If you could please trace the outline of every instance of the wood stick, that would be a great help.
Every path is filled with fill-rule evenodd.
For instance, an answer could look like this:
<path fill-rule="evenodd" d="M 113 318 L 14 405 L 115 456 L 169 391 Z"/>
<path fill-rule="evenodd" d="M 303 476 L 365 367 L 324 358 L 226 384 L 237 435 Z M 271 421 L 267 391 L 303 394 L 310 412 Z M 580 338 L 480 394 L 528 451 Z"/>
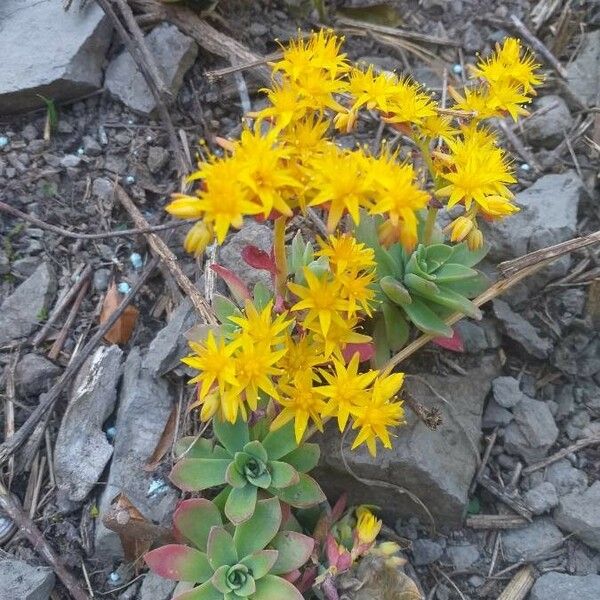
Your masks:
<path fill-rule="evenodd" d="M 476 515 L 470 515 L 466 517 L 465 525 L 473 529 L 484 530 L 498 530 L 519 528 L 527 525 L 528 521 L 520 515 L 496 514 L 480 514 Z"/>
<path fill-rule="evenodd" d="M 524 600 L 535 582 L 534 570 L 531 565 L 526 565 L 516 573 L 507 586 L 498 598 L 498 600 Z"/>
<path fill-rule="evenodd" d="M 566 70 L 552 53 L 525 25 L 516 15 L 511 14 L 510 19 L 514 28 L 525 40 L 528 44 L 542 60 L 556 72 L 562 79 L 566 80 L 568 75 Z"/>
<path fill-rule="evenodd" d="M 489 437 L 482 459 L 474 478 L 471 484 L 469 491 L 470 496 L 474 492 L 476 487 L 479 480 L 482 476 L 484 472 L 486 466 L 489 460 L 490 455 L 497 438 L 498 434 L 497 427 Z"/>
<path fill-rule="evenodd" d="M 69 332 L 74 322 L 82 303 L 89 288 L 90 281 L 88 277 L 82 285 L 63 326 L 57 338 L 51 348 L 48 354 L 48 358 L 55 361 L 58 357 L 67 338 Z"/>
<path fill-rule="evenodd" d="M 39 345 L 45 340 L 49 333 L 51 328 L 62 313 L 80 293 L 83 288 L 87 288 L 92 272 L 92 267 L 88 263 L 75 283 L 54 309 L 46 322 L 42 328 L 33 339 L 33 343 L 34 347 Z"/>
<path fill-rule="evenodd" d="M 498 265 L 498 269 L 504 277 L 510 277 L 522 269 L 531 265 L 535 264 L 541 260 L 554 259 L 566 254 L 600 242 L 600 230 L 585 236 L 576 238 L 545 248 L 529 253 L 521 257 L 508 261 L 503 262 Z"/>
<path fill-rule="evenodd" d="M 105 335 L 120 317 L 123 312 L 146 282 L 160 261 L 155 257 L 148 264 L 137 280 L 132 286 L 129 292 L 110 316 L 98 329 L 89 341 L 70 363 L 54 385 L 50 389 L 48 393 L 41 396 L 38 404 L 17 432 L 0 445 L 0 465 L 4 464 L 13 453 L 25 443 L 36 428 L 38 424 L 53 408 L 72 378 L 83 364 L 87 358 L 101 341 Z"/>
<path fill-rule="evenodd" d="M 151 249 L 167 268 L 184 293 L 188 296 L 199 315 L 205 323 L 216 324 L 216 319 L 210 307 L 202 295 L 197 288 L 187 276 L 182 271 L 178 263 L 177 258 L 164 241 L 156 233 L 146 233 L 145 236 Z M 118 185 L 116 187 L 117 197 L 129 214 L 131 218 L 136 225 L 142 227 L 148 223 L 135 205 L 123 188 Z"/>
<path fill-rule="evenodd" d="M 18 527 L 20 531 L 29 541 L 35 550 L 52 568 L 74 600 L 89 600 L 88 596 L 83 590 L 76 579 L 66 568 L 64 564 L 59 557 L 49 545 L 35 524 L 25 513 L 21 507 L 3 484 L 0 483 L 0 506 L 8 515 Z"/>
<path fill-rule="evenodd" d="M 481 477 L 479 480 L 479 484 L 496 498 L 509 507 L 528 521 L 532 523 L 532 513 L 524 502 L 519 496 L 508 493 L 506 489 L 501 487 L 501 486 L 487 477 Z"/>
<path fill-rule="evenodd" d="M 173 221 L 168 223 L 142 228 L 138 228 L 118 230 L 100 233 L 82 233 L 70 231 L 54 225 L 45 222 L 33 216 L 23 212 L 1 201 L 0 202 L 0 212 L 8 213 L 17 218 L 24 220 L 41 228 L 55 233 L 61 236 L 73 239 L 92 240 L 102 239 L 116 237 L 124 237 L 143 233 L 163 231 L 181 227 L 195 221 L 191 219 Z"/>
<path fill-rule="evenodd" d="M 546 458 L 523 469 L 523 474 L 527 475 L 552 464 L 564 458 L 570 454 L 578 451 L 586 447 L 600 443 L 600 436 L 592 436 L 594 437 L 583 438 L 564 448 L 558 451 L 554 454 Z"/>

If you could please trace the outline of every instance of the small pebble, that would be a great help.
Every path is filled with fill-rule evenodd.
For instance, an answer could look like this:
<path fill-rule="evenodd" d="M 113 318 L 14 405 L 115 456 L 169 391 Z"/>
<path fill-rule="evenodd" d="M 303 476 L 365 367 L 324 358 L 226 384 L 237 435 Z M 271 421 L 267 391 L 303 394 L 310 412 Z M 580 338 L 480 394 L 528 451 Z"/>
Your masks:
<path fill-rule="evenodd" d="M 105 433 L 106 437 L 109 442 L 112 442 L 115 438 L 117 431 L 115 426 L 110 426 L 112 427 L 108 427 Z"/>
<path fill-rule="evenodd" d="M 83 155 L 85 152 L 84 148 L 82 147 L 81 147 L 77 149 L 77 154 L 79 155 Z"/>
<path fill-rule="evenodd" d="M 133 119 L 128 119 L 127 123 L 129 124 L 127 125 L 133 125 L 134 123 Z"/>
<path fill-rule="evenodd" d="M 130 255 L 130 261 L 135 270 L 139 270 L 143 265 L 143 260 L 140 254 L 135 252 Z"/>
<path fill-rule="evenodd" d="M 132 185 L 134 182 L 135 184 L 135 177 L 131 175 L 129 175 L 125 177 L 125 183 L 128 185 Z"/>
<path fill-rule="evenodd" d="M 131 286 L 126 282 L 120 282 L 118 286 L 118 291 L 123 294 L 126 294 L 130 292 Z"/>
<path fill-rule="evenodd" d="M 461 74 L 462 72 L 462 67 L 461 65 L 457 63 L 458 64 L 454 64 L 452 68 L 453 73 L 457 74 Z"/>
<path fill-rule="evenodd" d="M 162 479 L 153 479 L 149 485 L 147 493 L 147 497 L 155 497 L 162 493 L 164 493 L 169 489 L 169 485 Z"/>
<path fill-rule="evenodd" d="M 0 148 L 2 148 L 6 147 L 9 143 L 9 138 L 3 135 L 1 135 L 0 138 Z"/>
<path fill-rule="evenodd" d="M 108 578 L 111 583 L 117 583 L 121 580 L 121 576 L 116 572 L 112 572 L 109 574 L 109 578 Z"/>
<path fill-rule="evenodd" d="M 526 163 L 524 163 L 520 165 L 521 170 L 526 171 L 526 172 L 530 170 L 530 165 Z"/>

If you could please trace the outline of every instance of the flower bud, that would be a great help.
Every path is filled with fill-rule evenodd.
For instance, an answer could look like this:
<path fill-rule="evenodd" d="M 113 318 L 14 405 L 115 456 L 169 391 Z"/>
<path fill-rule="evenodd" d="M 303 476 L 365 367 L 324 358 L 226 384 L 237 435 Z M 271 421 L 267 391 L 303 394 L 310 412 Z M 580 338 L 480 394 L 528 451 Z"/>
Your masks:
<path fill-rule="evenodd" d="M 460 242 L 464 240 L 467 235 L 471 232 L 474 226 L 473 220 L 463 216 L 460 216 L 454 220 L 451 226 L 451 234 L 450 238 L 452 242 Z"/>
<path fill-rule="evenodd" d="M 470 250 L 474 251 L 479 249 L 483 247 L 484 238 L 482 232 L 478 229 L 473 229 L 467 237 L 467 244 Z"/>
<path fill-rule="evenodd" d="M 195 223 L 189 231 L 184 241 L 184 247 L 185 251 L 197 257 L 202 255 L 207 246 L 211 243 L 214 238 L 214 234 L 212 228 L 202 221 Z"/>

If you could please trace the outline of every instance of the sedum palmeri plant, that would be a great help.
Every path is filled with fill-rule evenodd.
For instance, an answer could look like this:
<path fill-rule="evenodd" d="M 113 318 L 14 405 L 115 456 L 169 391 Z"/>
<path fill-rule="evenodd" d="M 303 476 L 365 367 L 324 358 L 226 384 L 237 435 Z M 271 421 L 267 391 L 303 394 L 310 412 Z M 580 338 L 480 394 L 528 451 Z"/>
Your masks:
<path fill-rule="evenodd" d="M 374 551 L 381 523 L 367 507 L 327 510 L 323 491 L 309 474 L 319 460 L 319 447 L 306 441 L 331 419 L 342 433 L 351 432 L 353 450 L 363 446 L 374 457 L 380 445 L 390 449 L 395 431 L 405 420 L 400 392 L 405 375 L 384 367 L 391 354 L 403 347 L 418 330 L 444 339 L 454 336 L 447 319 L 456 314 L 480 319 L 480 311 L 472 301 L 489 284 L 475 267 L 487 252 L 480 222 L 504 219 L 518 210 L 510 186 L 516 182 L 511 163 L 487 122 L 491 118 L 523 115 L 542 78 L 530 53 L 510 37 L 472 68 L 465 89 L 448 88 L 455 105 L 446 108 L 410 77 L 353 66 L 341 50 L 343 39 L 325 30 L 291 42 L 272 66 L 273 82 L 266 94 L 267 107 L 248 115 L 239 140 L 217 139 L 224 153 L 210 156 L 189 178 L 195 192 L 174 195 L 166 210 L 176 217 L 197 219 L 185 239 L 185 250 L 199 257 L 210 243 L 220 244 L 248 219 L 273 221 L 274 243 L 270 253 L 248 245 L 241 254 L 248 265 L 271 273 L 271 288 L 259 283 L 250 291 L 239 278 L 216 263 L 211 266 L 228 284 L 234 301 L 216 294 L 212 303 L 219 325 L 196 328 L 186 365 L 193 370 L 200 420 L 212 423 L 213 438 L 185 438 L 178 443 L 171 480 L 185 492 L 199 492 L 211 499 L 184 500 L 174 517 L 177 536 L 194 545 L 171 545 L 151 551 L 145 559 L 158 574 L 186 582 L 177 598 L 199 600 L 272 599 L 295 598 L 315 585 L 320 597 L 336 600 L 334 577 L 367 552 Z M 366 145 L 349 148 L 336 144 L 336 135 L 351 133 L 359 124 L 383 123 L 395 136 L 371 151 Z M 291 227 L 297 214 L 323 220 L 320 235 L 306 239 Z M 380 555 L 393 560 L 394 548 L 379 547 Z M 323 518 L 309 524 L 315 509 Z"/>

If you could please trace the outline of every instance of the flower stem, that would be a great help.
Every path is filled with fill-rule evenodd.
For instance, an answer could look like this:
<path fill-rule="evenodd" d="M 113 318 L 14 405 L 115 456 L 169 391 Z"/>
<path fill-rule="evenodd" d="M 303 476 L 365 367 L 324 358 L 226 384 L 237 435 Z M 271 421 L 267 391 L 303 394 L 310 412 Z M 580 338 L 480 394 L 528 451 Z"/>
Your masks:
<path fill-rule="evenodd" d="M 430 244 L 435 224 L 438 211 L 438 208 L 429 207 L 425 224 L 424 237 L 424 243 L 426 246 Z"/>
<path fill-rule="evenodd" d="M 285 242 L 286 216 L 279 216 L 274 223 L 274 252 L 275 264 L 277 269 L 276 284 L 276 292 L 281 298 L 285 297 L 288 271 L 286 253 Z"/>

